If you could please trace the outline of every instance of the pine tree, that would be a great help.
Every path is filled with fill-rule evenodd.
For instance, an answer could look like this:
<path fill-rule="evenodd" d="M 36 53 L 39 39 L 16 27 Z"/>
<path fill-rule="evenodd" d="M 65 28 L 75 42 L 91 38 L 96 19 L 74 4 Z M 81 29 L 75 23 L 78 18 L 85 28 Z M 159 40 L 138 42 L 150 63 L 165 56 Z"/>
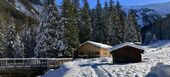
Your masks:
<path fill-rule="evenodd" d="M 117 2 L 115 12 L 115 17 L 114 21 L 115 25 L 114 27 L 115 31 L 114 37 L 115 41 L 115 44 L 118 44 L 124 42 L 124 36 L 123 38 L 124 34 L 124 29 L 125 25 L 124 27 L 125 23 L 125 13 L 123 12 L 120 4 L 118 0 Z"/>
<path fill-rule="evenodd" d="M 16 39 L 15 34 L 16 36 L 15 25 L 14 20 L 12 17 L 9 21 L 9 24 L 6 31 L 5 38 L 6 42 L 6 46 L 7 54 L 6 52 L 7 56 L 7 57 L 14 58 L 16 57 L 16 53 L 17 53 L 19 52 L 15 52 L 14 45 L 15 47 L 15 39 L 16 41 L 15 37 Z"/>
<path fill-rule="evenodd" d="M 94 26 L 95 14 L 96 9 L 94 7 L 93 9 L 89 9 L 89 13 L 91 20 L 92 32 L 92 41 L 93 39 L 93 30 Z"/>
<path fill-rule="evenodd" d="M 20 33 L 21 42 L 23 43 L 24 47 L 24 53 L 23 53 L 25 58 L 28 58 L 35 57 L 34 49 L 36 45 L 35 41 L 35 37 L 36 33 L 35 33 L 34 29 L 32 29 L 29 25 L 28 20 L 26 20 L 27 22 L 23 25 L 21 29 L 22 29 Z"/>
<path fill-rule="evenodd" d="M 59 19 L 57 8 L 55 4 L 55 0 L 51 0 L 53 1 L 48 1 L 48 3 L 46 3 L 50 5 L 47 5 L 47 6 L 48 10 L 47 8 L 49 14 L 50 14 L 48 22 L 50 23 L 49 26 L 49 32 L 48 32 L 51 38 L 50 39 L 49 45 L 50 49 L 48 52 L 48 57 L 57 57 L 61 56 L 58 54 L 61 54 L 64 49 L 63 38 L 63 28 L 60 23 L 59 20 L 60 22 L 60 17 Z"/>
<path fill-rule="evenodd" d="M 113 10 L 113 4 L 114 4 L 113 0 L 109 0 L 110 2 L 109 1 L 110 5 L 109 7 L 110 11 Z"/>
<path fill-rule="evenodd" d="M 154 34 L 150 31 L 148 31 L 145 36 L 144 41 L 145 46 L 146 45 L 152 43 L 154 43 L 157 39 L 155 35 L 156 34 Z"/>
<path fill-rule="evenodd" d="M 67 48 L 66 49 L 65 55 L 70 56 L 74 55 L 73 54 L 73 52 L 75 49 L 76 48 L 79 46 L 79 37 L 78 39 L 79 35 L 79 32 L 77 24 L 74 10 L 76 9 L 74 7 L 70 0 L 63 0 L 62 7 L 62 17 L 61 22 L 62 20 L 62 25 L 64 26 L 65 32 L 64 31 L 65 44 Z"/>
<path fill-rule="evenodd" d="M 30 58 L 30 57 L 36 57 L 35 50 L 34 50 L 36 46 L 37 27 L 30 28 L 30 34 L 29 35 L 30 35 L 30 37 L 28 37 L 29 38 L 29 45 L 26 46 L 28 47 L 28 50 L 27 50 L 28 51 L 27 54 L 24 55 Z M 37 24 L 35 24 L 37 26 Z M 29 49 L 30 48 L 30 49 Z M 28 55 L 27 55 L 28 54 Z"/>
<path fill-rule="evenodd" d="M 113 27 L 111 26 L 113 26 L 112 22 L 113 22 L 111 19 L 110 13 L 111 14 L 112 14 L 110 10 L 109 9 L 107 1 L 105 1 L 105 5 L 103 11 L 102 16 L 104 24 L 103 32 L 104 31 L 103 33 L 105 38 L 103 38 L 104 40 L 103 41 L 108 44 L 111 45 L 111 41 L 110 38 L 111 40 L 113 34 L 112 30 L 113 32 Z M 110 20 L 111 20 L 111 21 L 110 22 Z"/>
<path fill-rule="evenodd" d="M 42 20 L 39 26 L 38 34 L 36 38 L 36 42 L 37 44 L 35 49 L 37 57 L 58 57 L 59 53 L 62 53 L 63 45 L 62 37 L 63 33 L 63 29 L 59 22 L 59 20 L 57 8 L 55 4 L 55 0 L 51 0 L 53 1 L 46 1 L 48 2 L 44 5 L 46 10 L 43 12 L 45 12 L 43 16 Z"/>
<path fill-rule="evenodd" d="M 36 43 L 35 52 L 35 56 L 41 58 L 39 57 L 44 58 L 48 57 L 47 56 L 47 52 L 49 49 L 49 44 L 48 46 L 49 39 L 50 35 L 49 37 L 47 25 L 47 24 L 43 22 L 45 21 L 40 21 L 42 22 L 39 24 L 38 30 L 38 34 L 36 38 Z"/>
<path fill-rule="evenodd" d="M 130 10 L 126 19 L 126 23 L 125 27 L 126 25 L 124 32 L 125 36 L 124 34 L 125 41 L 134 42 L 141 42 L 141 36 L 139 26 L 138 24 L 133 10 Z"/>
<path fill-rule="evenodd" d="M 104 36 L 104 30 L 103 32 L 104 27 L 104 23 L 102 17 L 102 9 L 101 5 L 100 0 L 97 0 L 96 10 L 95 13 L 95 17 L 94 21 L 93 25 L 94 23 L 93 28 L 93 39 L 94 41 L 104 43 L 104 38 L 103 40 Z"/>
<path fill-rule="evenodd" d="M 89 12 L 89 5 L 87 0 L 84 0 L 84 6 L 82 10 L 81 19 L 82 17 L 81 21 L 82 19 L 82 24 L 79 28 L 80 31 L 79 36 L 80 42 L 82 43 L 89 40 L 92 40 L 92 25 L 91 27 L 92 23 L 91 25 L 91 20 Z"/>
<path fill-rule="evenodd" d="M 72 0 L 72 2 L 74 6 L 77 10 L 80 10 L 80 0 Z"/>
<path fill-rule="evenodd" d="M 106 27 L 107 28 L 105 28 L 107 32 L 106 33 L 106 38 L 107 44 L 111 45 L 115 45 L 116 43 L 114 36 L 115 34 L 116 36 L 115 31 L 116 31 L 115 26 L 116 26 L 115 19 L 117 17 L 116 14 L 116 8 L 113 1 L 111 0 L 110 0 L 110 4 L 108 10 L 107 14 L 108 13 L 107 17 L 104 18 L 106 19 L 104 19 L 106 23 L 105 22 Z"/>
<path fill-rule="evenodd" d="M 0 23 L 0 57 L 2 58 L 6 57 L 6 45 L 5 47 L 6 44 L 5 35 L 6 29 L 5 31 L 5 26 L 1 21 Z"/>
<path fill-rule="evenodd" d="M 14 57 L 19 58 L 24 58 L 24 47 L 23 42 L 22 42 L 20 37 L 18 33 L 17 33 L 15 38 L 16 40 L 14 42 L 14 49 L 16 53 L 15 52 L 16 56 Z"/>

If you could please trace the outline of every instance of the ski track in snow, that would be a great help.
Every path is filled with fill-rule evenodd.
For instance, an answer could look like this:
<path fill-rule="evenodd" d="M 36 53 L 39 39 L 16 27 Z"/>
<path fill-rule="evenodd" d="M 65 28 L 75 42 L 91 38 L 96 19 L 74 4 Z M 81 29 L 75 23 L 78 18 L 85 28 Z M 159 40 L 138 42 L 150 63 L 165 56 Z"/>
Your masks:
<path fill-rule="evenodd" d="M 60 71 L 61 73 L 60 69 L 55 70 L 53 71 L 58 71 L 54 73 L 50 73 L 51 76 L 47 75 L 49 74 L 47 73 L 42 77 L 59 77 L 57 76 L 64 77 L 146 77 L 151 71 L 151 67 L 153 67 L 157 66 L 157 64 L 161 63 L 165 64 L 170 65 L 170 41 L 169 43 L 162 46 L 157 45 L 153 46 L 154 45 L 148 46 L 144 46 L 146 51 L 145 54 L 141 55 L 143 56 L 143 61 L 139 63 L 120 64 L 111 64 L 112 60 L 112 58 L 104 58 L 86 59 L 82 59 L 76 60 L 72 62 L 68 63 L 65 63 L 66 66 L 62 69 L 64 70 L 67 68 L 67 71 L 62 75 L 61 75 Z M 66 67 L 70 67 L 71 68 L 68 68 Z M 155 47 L 156 46 L 158 47 Z"/>

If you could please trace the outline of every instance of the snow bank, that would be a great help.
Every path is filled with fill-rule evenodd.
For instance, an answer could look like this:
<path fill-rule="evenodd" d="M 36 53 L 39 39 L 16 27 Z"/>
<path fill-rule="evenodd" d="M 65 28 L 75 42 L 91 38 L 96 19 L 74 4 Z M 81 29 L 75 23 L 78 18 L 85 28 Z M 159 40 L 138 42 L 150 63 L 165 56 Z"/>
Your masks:
<path fill-rule="evenodd" d="M 60 66 L 60 68 L 55 70 L 52 69 L 47 72 L 43 77 L 63 77 L 64 75 L 68 77 L 70 76 L 68 75 L 73 76 L 75 76 L 71 74 L 76 73 L 78 73 L 80 70 L 78 66 L 75 66 L 73 62 L 69 62 L 67 63 L 66 63 Z M 70 73 L 69 74 L 69 75 L 66 74 Z M 68 71 L 69 70 L 71 71 Z"/>
<path fill-rule="evenodd" d="M 154 44 L 147 46 L 145 46 L 145 49 L 147 53 L 143 54 L 142 53 L 143 61 L 139 63 L 120 64 L 112 64 L 112 58 L 110 57 L 106 58 L 102 58 L 84 59 L 77 59 L 71 62 L 63 64 L 61 67 L 55 70 L 50 70 L 42 77 L 170 77 L 170 42 L 161 41 Z M 164 64 L 161 64 L 162 63 Z"/>
<path fill-rule="evenodd" d="M 101 65 L 112 61 L 111 58 L 101 58 L 103 59 L 97 58 L 93 58 L 95 59 L 79 59 L 72 61 L 74 62 L 69 62 L 64 64 L 59 68 L 55 70 L 52 69 L 47 72 L 46 73 L 44 76 L 41 77 L 98 77 L 96 73 L 94 68 L 95 68 L 99 65 Z"/>
<path fill-rule="evenodd" d="M 148 73 L 146 77 L 170 77 L 170 65 L 165 65 L 162 63 L 158 63 L 157 66 L 151 68 L 151 70 L 149 74 Z"/>

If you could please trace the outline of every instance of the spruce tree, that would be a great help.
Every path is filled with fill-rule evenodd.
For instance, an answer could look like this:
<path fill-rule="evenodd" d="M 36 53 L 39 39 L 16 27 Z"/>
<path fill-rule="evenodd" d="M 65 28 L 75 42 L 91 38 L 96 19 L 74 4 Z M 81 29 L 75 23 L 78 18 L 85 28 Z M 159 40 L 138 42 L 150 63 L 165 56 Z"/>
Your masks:
<path fill-rule="evenodd" d="M 16 53 L 15 52 L 16 56 L 14 57 L 19 58 L 24 58 L 24 46 L 23 42 L 22 42 L 19 34 L 17 33 L 15 38 L 16 40 L 14 42 L 14 49 Z"/>
<path fill-rule="evenodd" d="M 75 6 L 77 10 L 80 10 L 80 0 L 72 0 L 72 2 L 74 6 L 74 8 Z"/>
<path fill-rule="evenodd" d="M 44 5 L 46 10 L 43 12 L 45 12 L 42 19 L 40 24 L 39 27 L 38 34 L 36 38 L 36 42 L 37 44 L 35 50 L 38 58 L 39 57 L 58 57 L 62 50 L 63 48 L 64 50 L 62 35 L 63 37 L 63 29 L 59 22 L 59 20 L 57 8 L 55 4 L 55 0 L 51 0 L 50 2 L 50 0 Z"/>
<path fill-rule="evenodd" d="M 26 20 L 26 23 L 22 26 L 20 34 L 21 42 L 23 43 L 24 47 L 24 53 L 23 53 L 25 58 L 28 58 L 35 57 L 34 49 L 36 46 L 35 39 L 36 41 L 35 36 L 36 38 L 35 34 L 36 36 L 36 32 L 32 27 L 31 29 L 31 25 L 30 27 L 28 21 L 30 22 L 32 21 Z"/>
<path fill-rule="evenodd" d="M 148 31 L 144 37 L 144 44 L 147 45 L 155 42 L 157 39 L 155 35 L 156 34 L 154 34 L 150 31 Z"/>
<path fill-rule="evenodd" d="M 117 16 L 116 15 L 116 6 L 114 4 L 113 0 L 110 0 L 110 5 L 109 5 L 107 18 L 105 19 L 106 21 L 105 25 L 108 27 L 106 27 L 107 33 L 106 31 L 107 35 L 106 38 L 107 36 L 106 40 L 107 38 L 107 44 L 111 45 L 115 45 L 116 43 L 116 41 L 114 37 L 116 35 L 115 32 L 116 31 L 115 27 L 116 25 L 115 20 Z"/>
<path fill-rule="evenodd" d="M 113 23 L 111 22 L 113 22 L 110 14 L 112 14 L 110 10 L 109 9 L 107 1 L 105 1 L 105 5 L 103 11 L 102 16 L 104 24 L 103 32 L 104 31 L 103 33 L 105 38 L 103 38 L 104 40 L 102 41 L 106 41 L 104 42 L 110 45 L 113 43 L 111 43 L 111 39 L 113 34 Z"/>
<path fill-rule="evenodd" d="M 36 46 L 34 50 L 35 52 L 35 57 L 42 58 L 46 58 L 47 56 L 47 52 L 49 48 L 48 42 L 49 38 L 47 24 L 44 23 L 44 21 L 41 21 L 39 25 L 37 33 L 39 34 L 37 35 L 35 40 L 36 42 Z"/>
<path fill-rule="evenodd" d="M 91 20 L 89 12 L 89 5 L 87 0 L 84 0 L 84 4 L 81 14 L 82 12 L 81 16 L 82 20 L 81 18 L 82 22 L 82 24 L 79 28 L 80 31 L 79 36 L 80 42 L 82 43 L 89 40 L 92 40 L 92 29 L 91 24 L 92 26 L 91 21 Z"/>
<path fill-rule="evenodd" d="M 104 39 L 102 38 L 106 38 L 104 36 L 104 30 L 103 32 L 104 27 L 104 23 L 102 17 L 102 9 L 101 5 L 100 0 L 97 0 L 96 10 L 95 13 L 95 17 L 94 21 L 93 25 L 94 23 L 93 28 L 93 39 L 94 41 L 104 43 Z"/>
<path fill-rule="evenodd" d="M 55 0 L 51 0 L 53 1 L 48 1 L 47 6 L 46 5 L 49 15 L 50 13 L 48 23 L 50 23 L 49 26 L 49 30 L 48 32 L 51 38 L 48 40 L 50 40 L 49 43 L 50 50 L 48 52 L 47 50 L 48 56 L 49 57 L 57 57 L 61 56 L 58 54 L 62 54 L 63 48 L 64 50 L 63 46 L 64 48 L 63 41 L 63 28 L 60 23 L 60 21 L 59 23 L 60 19 L 58 15 L 58 11 L 56 10 L 58 10 L 55 4 Z"/>
<path fill-rule="evenodd" d="M 126 23 L 125 27 L 126 25 L 124 32 L 125 30 L 124 35 L 125 41 L 134 42 L 141 42 L 141 36 L 139 26 L 137 22 L 137 20 L 133 10 L 130 10 L 126 19 Z"/>
<path fill-rule="evenodd" d="M 5 26 L 1 21 L 0 24 L 0 58 L 2 58 L 6 57 L 6 51 L 7 53 L 6 48 L 6 44 L 5 35 L 6 29 L 5 31 Z"/>
<path fill-rule="evenodd" d="M 16 36 L 15 38 L 16 33 L 14 19 L 12 18 L 10 18 L 8 26 L 5 34 L 6 46 L 7 54 L 6 52 L 7 56 L 6 57 L 13 58 L 17 57 L 16 56 L 17 51 L 16 53 L 14 47 L 15 46 L 15 42 L 16 38 L 15 40 Z"/>
<path fill-rule="evenodd" d="M 115 33 L 114 34 L 115 44 L 118 44 L 124 42 L 124 31 L 125 27 L 124 29 L 125 25 L 125 13 L 123 12 L 120 4 L 119 1 L 117 1 L 116 6 L 115 13 L 115 17 L 114 21 L 115 27 L 114 25 Z"/>
<path fill-rule="evenodd" d="M 62 17 L 61 22 L 62 20 L 62 25 L 63 25 L 65 30 L 64 32 L 64 36 L 65 40 L 64 41 L 67 48 L 66 49 L 65 55 L 68 56 L 72 56 L 74 51 L 79 45 L 79 37 L 78 39 L 79 35 L 79 32 L 76 19 L 74 10 L 76 9 L 74 7 L 70 0 L 63 0 L 62 7 L 62 15 L 61 15 Z"/>

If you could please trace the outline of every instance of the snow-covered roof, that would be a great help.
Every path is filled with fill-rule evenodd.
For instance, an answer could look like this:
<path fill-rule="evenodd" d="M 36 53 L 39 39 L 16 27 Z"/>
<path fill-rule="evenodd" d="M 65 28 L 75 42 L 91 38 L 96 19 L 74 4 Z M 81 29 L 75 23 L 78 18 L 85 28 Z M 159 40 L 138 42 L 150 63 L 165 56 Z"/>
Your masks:
<path fill-rule="evenodd" d="M 127 46 L 133 47 L 139 49 L 144 50 L 144 48 L 131 42 L 127 42 L 120 44 L 116 45 L 109 49 L 109 51 L 113 51 L 121 48 Z"/>
<path fill-rule="evenodd" d="M 112 46 L 105 44 L 95 42 L 91 41 L 87 41 L 80 45 L 80 46 L 85 44 L 88 43 L 92 45 L 96 46 L 100 48 L 105 48 L 109 49 L 113 47 Z"/>

